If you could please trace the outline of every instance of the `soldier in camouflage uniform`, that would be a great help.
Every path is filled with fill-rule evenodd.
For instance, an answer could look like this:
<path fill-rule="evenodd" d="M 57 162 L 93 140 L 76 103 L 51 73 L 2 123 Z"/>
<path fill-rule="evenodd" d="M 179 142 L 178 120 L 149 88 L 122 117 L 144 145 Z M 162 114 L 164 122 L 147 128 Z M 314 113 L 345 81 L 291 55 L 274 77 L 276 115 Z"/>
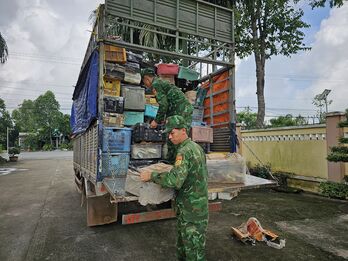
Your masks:
<path fill-rule="evenodd" d="M 159 105 L 159 109 L 157 113 L 156 117 L 151 123 L 151 127 L 156 128 L 158 123 L 164 122 L 166 118 L 175 115 L 179 115 L 183 117 L 185 121 L 187 131 L 189 132 L 191 126 L 192 120 L 193 106 L 189 102 L 182 91 L 177 87 L 169 82 L 157 77 L 154 72 L 151 68 L 147 68 L 142 71 L 143 81 L 146 87 L 151 88 L 156 96 L 157 101 Z M 169 141 L 167 142 L 168 150 L 167 160 L 173 165 L 175 159 L 176 151 L 177 147 Z"/>
<path fill-rule="evenodd" d="M 188 261 L 195 260 L 205 260 L 205 241 L 208 222 L 208 201 L 207 178 L 207 171 L 205 154 L 200 146 L 188 138 L 186 130 L 186 120 L 180 116 L 172 116 L 168 118 L 165 131 L 169 133 L 169 138 L 173 143 L 178 145 L 178 150 L 174 167 L 170 172 L 159 173 L 155 172 L 143 172 L 139 175 L 144 182 L 150 180 L 164 187 L 177 189 L 176 204 L 177 228 L 177 252 L 178 260 L 184 260 Z"/>

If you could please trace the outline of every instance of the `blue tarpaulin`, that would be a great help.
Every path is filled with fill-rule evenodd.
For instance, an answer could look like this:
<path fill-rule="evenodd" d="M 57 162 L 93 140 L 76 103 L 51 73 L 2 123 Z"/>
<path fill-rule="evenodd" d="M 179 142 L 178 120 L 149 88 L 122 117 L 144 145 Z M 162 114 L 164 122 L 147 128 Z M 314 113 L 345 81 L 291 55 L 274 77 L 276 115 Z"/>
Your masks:
<path fill-rule="evenodd" d="M 72 104 L 70 123 L 73 134 L 77 134 L 86 131 L 90 124 L 97 116 L 97 95 L 99 75 L 99 54 L 96 49 L 92 54 L 80 75 L 73 95 L 73 106 Z"/>

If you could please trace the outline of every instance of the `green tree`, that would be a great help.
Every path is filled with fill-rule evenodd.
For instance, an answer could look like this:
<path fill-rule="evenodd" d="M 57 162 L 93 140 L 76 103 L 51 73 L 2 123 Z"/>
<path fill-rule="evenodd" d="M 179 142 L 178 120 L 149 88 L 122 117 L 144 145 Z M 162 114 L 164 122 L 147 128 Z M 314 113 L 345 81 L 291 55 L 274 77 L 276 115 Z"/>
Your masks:
<path fill-rule="evenodd" d="M 303 50 L 311 49 L 303 44 L 304 34 L 301 30 L 310 26 L 302 20 L 303 14 L 303 10 L 290 3 L 294 1 L 278 0 L 240 0 L 236 2 L 235 16 L 236 18 L 236 53 L 241 59 L 253 54 L 256 66 L 256 84 L 258 105 L 257 126 L 262 127 L 264 123 L 265 111 L 265 99 L 264 95 L 265 81 L 265 72 L 266 60 L 276 55 L 282 55 L 289 56 Z"/>
<path fill-rule="evenodd" d="M 326 3 L 329 3 L 330 7 L 341 7 L 343 5 L 344 1 L 345 0 L 310 0 L 309 3 L 312 8 L 320 7 L 324 7 Z"/>
<path fill-rule="evenodd" d="M 250 112 L 247 108 L 247 110 L 237 113 L 237 122 L 244 124 L 246 130 L 247 129 L 255 129 L 256 127 L 256 125 L 257 113 L 254 113 Z"/>
<path fill-rule="evenodd" d="M 18 109 L 14 110 L 12 114 L 14 121 L 21 131 L 31 133 L 31 136 L 27 140 L 27 145 L 32 149 L 38 149 L 43 147 L 43 145 L 48 144 L 53 145 L 53 135 L 56 129 L 66 137 L 70 134 L 69 120 L 70 121 L 69 115 L 65 115 L 59 111 L 60 107 L 59 102 L 57 101 L 53 92 L 47 91 L 45 94 L 41 95 L 33 101 L 25 99 Z"/>
<path fill-rule="evenodd" d="M 0 98 L 0 143 L 2 148 L 5 148 L 7 145 L 7 128 L 13 129 L 13 126 L 10 114 L 9 113 L 6 109 L 5 101 Z"/>
<path fill-rule="evenodd" d="M 6 62 L 8 58 L 8 49 L 7 44 L 1 33 L 0 34 L 0 63 L 2 63 L 2 64 Z"/>
<path fill-rule="evenodd" d="M 314 105 L 317 107 L 317 116 L 319 119 L 319 123 L 325 123 L 326 119 L 326 113 L 324 110 L 325 106 L 330 105 L 332 102 L 332 100 L 323 100 L 320 93 L 313 98 L 312 103 Z"/>
<path fill-rule="evenodd" d="M 52 143 L 52 133 L 54 129 L 58 128 L 58 121 L 62 114 L 59 110 L 60 108 L 59 102 L 55 99 L 55 95 L 51 91 L 47 91 L 45 94 L 41 95 L 35 100 L 34 105 L 34 115 L 36 123 L 40 125 L 40 132 L 45 139 L 45 140 L 49 139 L 51 145 Z"/>
<path fill-rule="evenodd" d="M 18 109 L 13 110 L 12 115 L 12 117 L 17 127 L 18 127 L 21 132 L 36 132 L 37 128 L 38 128 L 37 123 L 34 116 L 34 105 L 35 107 L 34 101 L 30 100 L 24 100 Z"/>
<path fill-rule="evenodd" d="M 278 117 L 270 120 L 271 125 L 268 127 L 280 127 L 293 126 L 297 126 L 306 125 L 307 123 L 305 119 L 305 118 L 300 115 L 296 117 L 294 117 L 290 114 L 286 114 L 288 115 Z"/>

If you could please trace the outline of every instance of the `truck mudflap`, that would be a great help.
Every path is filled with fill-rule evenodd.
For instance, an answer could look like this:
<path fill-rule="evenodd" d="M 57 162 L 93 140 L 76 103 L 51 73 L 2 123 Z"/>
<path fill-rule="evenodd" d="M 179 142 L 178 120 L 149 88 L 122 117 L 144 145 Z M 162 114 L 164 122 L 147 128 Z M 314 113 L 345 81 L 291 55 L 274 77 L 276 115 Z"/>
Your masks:
<path fill-rule="evenodd" d="M 98 196 L 93 196 L 87 197 L 87 225 L 90 226 L 94 226 L 107 224 L 112 223 L 117 221 L 117 204 L 113 204 L 110 200 L 110 195 L 108 194 L 104 194 L 106 195 Z"/>
<path fill-rule="evenodd" d="M 95 190 L 95 186 L 85 179 L 84 180 L 84 189 L 86 201 L 87 209 L 87 226 L 93 226 L 102 225 L 112 223 L 117 221 L 117 215 L 118 213 L 117 208 L 117 204 L 112 203 L 110 199 L 110 194 L 106 193 L 102 195 L 96 195 Z"/>

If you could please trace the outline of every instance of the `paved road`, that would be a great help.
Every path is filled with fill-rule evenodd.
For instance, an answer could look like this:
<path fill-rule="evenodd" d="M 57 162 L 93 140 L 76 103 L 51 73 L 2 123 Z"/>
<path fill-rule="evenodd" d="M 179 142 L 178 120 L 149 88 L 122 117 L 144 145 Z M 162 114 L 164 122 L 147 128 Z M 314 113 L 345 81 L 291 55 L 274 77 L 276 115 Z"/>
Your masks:
<path fill-rule="evenodd" d="M 107 260 L 148 261 L 159 260 L 168 261 L 175 260 L 175 220 L 167 220 L 124 226 L 118 223 L 92 228 L 86 227 L 86 210 L 80 207 L 80 198 L 73 186 L 72 162 L 68 153 L 64 156 L 53 159 L 30 160 L 24 158 L 16 163 L 5 166 L 23 169 L 0 177 L 0 260 Z M 348 258 L 348 206 L 347 202 L 334 201 L 308 195 L 279 193 L 271 190 L 259 190 L 255 191 L 244 191 L 235 199 L 223 202 L 223 212 L 210 214 L 207 245 L 207 260 L 227 260 L 343 260 L 343 256 Z M 257 243 L 256 246 L 244 245 L 230 236 L 230 227 L 239 225 L 253 215 L 257 217 L 265 228 L 271 229 L 287 240 L 285 249 L 279 250 L 271 248 L 262 243 Z"/>
<path fill-rule="evenodd" d="M 59 159 L 66 158 L 64 159 L 72 158 L 73 152 L 71 151 L 66 151 L 57 150 L 53 151 L 49 151 L 29 152 L 21 152 L 19 155 L 19 159 L 21 160 L 25 160 L 44 159 Z M 6 153 L 2 153 L 0 156 L 2 156 L 4 158 L 8 159 L 8 155 Z"/>

